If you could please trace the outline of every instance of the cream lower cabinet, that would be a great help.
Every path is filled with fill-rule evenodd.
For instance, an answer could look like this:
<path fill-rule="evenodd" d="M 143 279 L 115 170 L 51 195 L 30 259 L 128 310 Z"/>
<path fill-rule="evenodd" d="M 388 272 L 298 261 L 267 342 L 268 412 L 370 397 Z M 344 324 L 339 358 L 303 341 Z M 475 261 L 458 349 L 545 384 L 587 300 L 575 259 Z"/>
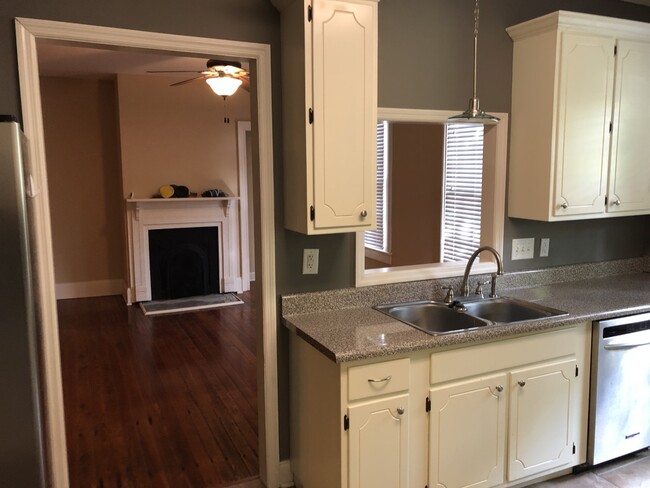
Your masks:
<path fill-rule="evenodd" d="M 430 486 L 441 487 L 488 487 L 502 484 L 504 477 L 505 455 L 506 394 L 505 387 L 507 379 L 505 373 L 461 382 L 431 390 L 430 430 L 431 434 L 429 449 L 431 478 Z"/>
<path fill-rule="evenodd" d="M 409 446 L 408 427 L 409 399 L 407 394 L 350 406 L 348 410 L 349 425 L 348 432 L 349 488 L 368 488 L 385 487 L 406 488 L 408 484 L 408 450 Z"/>
<path fill-rule="evenodd" d="M 575 375 L 589 364 L 590 324 L 581 324 L 576 327 L 436 352 L 420 351 L 399 356 L 337 364 L 295 334 L 291 335 L 290 394 L 291 465 L 296 488 L 443 488 L 509 486 L 585 462 L 588 397 L 588 374 Z"/>

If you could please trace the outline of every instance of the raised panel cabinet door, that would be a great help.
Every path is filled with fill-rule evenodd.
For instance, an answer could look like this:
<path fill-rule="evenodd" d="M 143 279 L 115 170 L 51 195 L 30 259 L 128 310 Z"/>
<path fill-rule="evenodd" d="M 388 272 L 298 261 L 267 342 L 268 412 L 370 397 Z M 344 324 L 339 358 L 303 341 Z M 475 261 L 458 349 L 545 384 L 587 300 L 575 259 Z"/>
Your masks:
<path fill-rule="evenodd" d="M 562 33 L 561 38 L 561 47 L 557 101 L 555 194 L 553 212 L 555 216 L 604 213 L 609 159 L 609 128 L 611 119 L 613 92 L 615 39 L 605 37 Z"/>
<path fill-rule="evenodd" d="M 506 405 L 507 386 L 505 373 L 431 389 L 429 465 L 429 487 L 451 488 L 472 487 L 491 487 L 502 483 L 505 469 Z"/>
<path fill-rule="evenodd" d="M 612 147 L 610 168 L 607 212 L 626 213 L 650 213 L 650 137 L 648 137 L 648 126 L 650 122 L 650 43 L 620 40 L 617 45 Z"/>
<path fill-rule="evenodd" d="M 511 481 L 566 464 L 571 460 L 573 443 L 573 387 L 575 380 L 576 360 L 572 359 L 542 366 L 519 369 L 511 372 L 510 379 L 509 445 L 508 452 L 508 480 Z"/>
<path fill-rule="evenodd" d="M 408 484 L 408 421 L 409 415 L 408 394 L 405 394 L 353 406 L 348 409 L 349 423 L 348 454 L 349 488 L 406 488 Z"/>
<path fill-rule="evenodd" d="M 377 89 L 377 2 L 352 2 L 325 0 L 313 0 L 312 52 L 313 74 L 313 139 L 315 228 L 357 227 L 361 230 L 375 226 L 376 133 Z"/>

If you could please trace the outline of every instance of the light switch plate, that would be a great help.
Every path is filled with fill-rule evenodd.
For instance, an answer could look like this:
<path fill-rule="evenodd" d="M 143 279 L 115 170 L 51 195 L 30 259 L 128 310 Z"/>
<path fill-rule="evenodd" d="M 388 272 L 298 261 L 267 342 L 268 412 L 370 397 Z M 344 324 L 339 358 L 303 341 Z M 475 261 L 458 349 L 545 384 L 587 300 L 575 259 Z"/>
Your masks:
<path fill-rule="evenodd" d="M 303 274 L 318 274 L 318 269 L 319 249 L 303 249 Z"/>
<path fill-rule="evenodd" d="M 534 254 L 535 238 L 524 238 L 520 239 L 512 239 L 512 253 L 511 260 L 517 260 L 530 259 L 534 258 Z"/>
<path fill-rule="evenodd" d="M 549 257 L 550 238 L 542 238 L 540 244 L 540 252 L 539 256 L 542 257 Z"/>

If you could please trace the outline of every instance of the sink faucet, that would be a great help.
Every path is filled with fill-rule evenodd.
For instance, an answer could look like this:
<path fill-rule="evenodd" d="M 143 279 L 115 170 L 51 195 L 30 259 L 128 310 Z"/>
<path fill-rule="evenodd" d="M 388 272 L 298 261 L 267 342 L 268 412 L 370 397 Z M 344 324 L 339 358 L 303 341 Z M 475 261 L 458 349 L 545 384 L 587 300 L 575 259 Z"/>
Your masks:
<path fill-rule="evenodd" d="M 503 275 L 503 266 L 500 254 L 493 248 L 489 246 L 481 246 L 471 256 L 468 261 L 465 270 L 462 285 L 462 296 L 469 296 L 469 288 L 468 281 L 471 268 L 478 255 L 483 251 L 490 251 L 495 257 L 497 265 L 497 273 L 492 274 L 491 285 L 491 290 L 490 297 L 496 297 L 496 287 L 497 275 Z"/>

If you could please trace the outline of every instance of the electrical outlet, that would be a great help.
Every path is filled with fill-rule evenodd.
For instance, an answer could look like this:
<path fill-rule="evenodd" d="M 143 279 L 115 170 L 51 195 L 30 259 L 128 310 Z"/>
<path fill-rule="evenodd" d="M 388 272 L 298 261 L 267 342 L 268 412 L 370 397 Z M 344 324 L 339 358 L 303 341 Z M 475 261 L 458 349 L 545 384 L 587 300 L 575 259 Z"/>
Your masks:
<path fill-rule="evenodd" d="M 319 249 L 303 249 L 303 274 L 318 274 Z"/>
<path fill-rule="evenodd" d="M 524 238 L 520 239 L 512 239 L 512 253 L 511 260 L 517 260 L 530 259 L 534 258 L 534 254 L 535 238 Z"/>
<path fill-rule="evenodd" d="M 550 238 L 543 238 L 541 239 L 540 248 L 540 252 L 539 256 L 542 257 L 549 257 Z"/>

